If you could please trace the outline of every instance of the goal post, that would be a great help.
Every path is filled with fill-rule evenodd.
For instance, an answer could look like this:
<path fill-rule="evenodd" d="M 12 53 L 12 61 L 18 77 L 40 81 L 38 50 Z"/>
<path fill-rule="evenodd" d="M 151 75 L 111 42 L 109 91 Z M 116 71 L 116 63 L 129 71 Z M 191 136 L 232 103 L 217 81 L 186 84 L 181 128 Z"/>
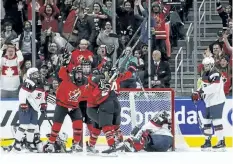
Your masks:
<path fill-rule="evenodd" d="M 153 88 L 151 89 L 145 89 L 145 92 L 141 89 L 121 89 L 118 98 L 121 104 L 122 110 L 122 115 L 125 115 L 127 111 L 129 116 L 130 114 L 130 120 L 131 118 L 130 124 L 132 125 L 124 126 L 120 126 L 122 127 L 122 131 L 124 135 L 129 135 L 132 130 L 135 126 L 139 126 L 140 127 L 150 120 L 153 116 L 157 114 L 157 113 L 165 110 L 170 112 L 172 121 L 171 131 L 174 137 L 173 138 L 174 143 L 173 148 L 173 150 L 178 149 L 184 149 L 188 148 L 188 147 L 181 132 L 178 124 L 176 124 L 175 109 L 175 94 L 173 89 L 169 88 Z"/>

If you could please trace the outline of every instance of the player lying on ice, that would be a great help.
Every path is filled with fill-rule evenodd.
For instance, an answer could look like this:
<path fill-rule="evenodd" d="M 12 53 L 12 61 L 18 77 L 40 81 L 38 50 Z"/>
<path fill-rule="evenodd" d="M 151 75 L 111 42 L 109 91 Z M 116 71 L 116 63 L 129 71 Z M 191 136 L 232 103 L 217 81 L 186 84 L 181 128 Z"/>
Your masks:
<path fill-rule="evenodd" d="M 172 147 L 173 143 L 173 136 L 171 133 L 170 126 L 171 128 L 170 119 L 171 121 L 169 112 L 164 111 L 160 114 L 155 115 L 153 119 L 152 119 L 147 123 L 141 127 L 141 129 L 137 127 L 135 127 L 131 133 L 132 136 L 124 141 L 125 149 L 126 152 L 136 152 L 144 150 L 144 151 L 151 152 L 165 152 L 169 150 Z"/>

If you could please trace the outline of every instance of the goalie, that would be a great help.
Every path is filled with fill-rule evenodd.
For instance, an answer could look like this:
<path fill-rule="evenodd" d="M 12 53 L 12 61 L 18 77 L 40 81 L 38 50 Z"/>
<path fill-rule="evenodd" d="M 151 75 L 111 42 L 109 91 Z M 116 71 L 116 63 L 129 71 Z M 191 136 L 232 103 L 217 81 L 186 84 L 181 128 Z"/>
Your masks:
<path fill-rule="evenodd" d="M 158 115 L 154 116 L 154 118 L 149 121 L 149 122 L 142 126 L 142 128 L 135 127 L 131 133 L 132 137 L 128 138 L 124 143 L 126 153 L 127 152 L 137 152 L 143 150 L 149 152 L 165 152 L 169 150 L 172 147 L 173 143 L 173 136 L 170 129 L 171 125 L 170 120 L 170 115 L 168 112 L 164 111 L 164 112 Z"/>

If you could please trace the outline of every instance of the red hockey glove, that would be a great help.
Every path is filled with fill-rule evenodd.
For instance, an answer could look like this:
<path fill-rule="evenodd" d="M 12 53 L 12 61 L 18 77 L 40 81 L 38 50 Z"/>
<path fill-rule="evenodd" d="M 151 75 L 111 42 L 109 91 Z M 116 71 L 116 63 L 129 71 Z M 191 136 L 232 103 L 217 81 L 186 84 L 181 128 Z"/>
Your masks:
<path fill-rule="evenodd" d="M 27 112 L 29 108 L 28 104 L 21 104 L 20 103 L 19 108 L 22 112 Z"/>
<path fill-rule="evenodd" d="M 47 110 L 47 103 L 42 103 L 41 106 L 40 110 L 42 114 L 43 113 Z"/>
<path fill-rule="evenodd" d="M 193 92 L 191 96 L 192 101 L 198 101 L 199 100 L 201 95 L 200 94 L 198 91 L 197 92 Z"/>
<path fill-rule="evenodd" d="M 128 72 L 129 71 L 132 73 L 137 71 L 137 70 L 135 66 L 129 66 L 128 68 Z"/>

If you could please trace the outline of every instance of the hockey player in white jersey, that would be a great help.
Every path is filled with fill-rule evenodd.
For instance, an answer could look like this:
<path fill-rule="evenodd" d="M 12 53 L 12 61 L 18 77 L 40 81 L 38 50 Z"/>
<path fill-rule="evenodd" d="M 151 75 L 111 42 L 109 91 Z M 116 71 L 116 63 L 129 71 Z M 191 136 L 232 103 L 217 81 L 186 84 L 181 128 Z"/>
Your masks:
<path fill-rule="evenodd" d="M 39 72 L 37 68 L 29 68 L 27 72 L 27 78 L 24 82 L 20 89 L 19 94 L 19 124 L 20 124 L 17 131 L 16 130 L 15 138 L 15 142 L 13 148 L 17 151 L 22 151 L 21 142 L 26 133 L 27 149 L 32 152 L 37 152 L 37 149 L 33 143 L 35 130 L 37 126 L 38 122 L 38 112 L 43 112 L 47 109 L 47 105 L 45 99 L 45 93 L 43 88 L 44 87 L 39 85 L 40 77 L 40 76 Z"/>
<path fill-rule="evenodd" d="M 204 134 L 206 138 L 204 145 L 201 146 L 202 149 L 207 149 L 211 148 L 211 141 L 212 131 L 214 130 L 215 134 L 218 138 L 218 144 L 212 147 L 213 149 L 217 149 L 224 148 L 225 146 L 224 138 L 223 133 L 223 127 L 222 114 L 226 98 L 225 96 L 224 89 L 224 83 L 220 72 L 214 67 L 215 63 L 214 59 L 211 57 L 207 57 L 205 58 L 204 58 L 202 63 L 204 66 L 204 71 L 202 77 L 202 82 L 201 86 L 196 92 L 192 93 L 192 99 L 194 102 L 200 100 L 198 99 L 202 99 L 205 103 L 206 107 L 205 109 L 205 113 L 203 122 L 204 126 Z M 211 128 L 213 124 L 214 129 Z"/>
<path fill-rule="evenodd" d="M 168 111 L 163 111 L 161 114 L 157 115 L 147 123 L 143 125 L 141 129 L 137 127 L 135 127 L 131 133 L 132 137 L 128 138 L 124 143 L 126 153 L 127 152 L 137 152 L 143 150 L 149 152 L 165 152 L 167 151 L 172 147 L 173 143 L 173 136 L 170 129 L 171 123 L 170 115 Z"/>

